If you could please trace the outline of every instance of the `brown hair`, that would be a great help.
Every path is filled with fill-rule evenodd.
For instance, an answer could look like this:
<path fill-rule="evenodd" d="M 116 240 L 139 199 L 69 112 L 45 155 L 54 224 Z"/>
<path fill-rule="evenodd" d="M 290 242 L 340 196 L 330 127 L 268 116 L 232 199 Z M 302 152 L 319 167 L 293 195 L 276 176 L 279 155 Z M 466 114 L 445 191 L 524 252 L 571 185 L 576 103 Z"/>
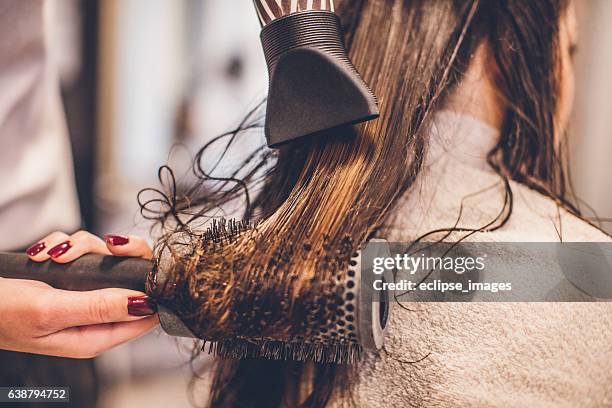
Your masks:
<path fill-rule="evenodd" d="M 245 236 L 235 236 L 214 256 L 175 273 L 174 288 L 154 294 L 162 304 L 168 304 L 201 336 L 221 335 L 224 330 L 248 330 L 253 320 L 231 315 L 238 298 L 229 291 L 227 274 L 231 275 L 230 287 L 236 288 L 237 282 L 260 281 L 268 294 L 282 285 L 290 302 L 296 302 L 310 279 L 325 283 L 333 273 L 316 255 L 349 242 L 348 254 L 382 226 L 396 201 L 413 186 L 427 151 L 428 130 L 434 114 L 466 69 L 478 46 L 486 41 L 497 66 L 496 82 L 507 107 L 500 138 L 488 161 L 506 183 L 506 203 L 500 215 L 482 228 L 462 231 L 491 230 L 503 225 L 512 212 L 512 193 L 508 180 L 512 178 L 545 194 L 567 208 L 573 209 L 566 196 L 562 162 L 555 148 L 555 116 L 558 91 L 558 47 L 559 22 L 567 0 L 354 0 L 338 3 L 351 59 L 380 99 L 381 113 L 379 120 L 355 127 L 346 127 L 293 143 L 276 152 L 258 148 L 226 178 L 215 177 L 210 167 L 205 168 L 202 158 L 212 145 L 225 141 L 225 152 L 236 146 L 237 142 L 257 128 L 254 112 L 236 129 L 213 140 L 199 152 L 194 167 L 197 183 L 181 193 L 175 188 L 161 199 L 163 213 L 149 205 L 161 201 L 155 198 L 142 203 L 145 215 L 160 219 L 171 231 L 160 240 L 161 246 L 177 235 L 202 238 L 194 232 L 217 208 L 244 199 L 246 219 L 258 220 L 257 227 Z M 219 362 L 212 392 L 212 406 L 324 406 L 331 397 L 335 382 L 347 374 L 332 364 L 309 364 L 252 359 Z M 291 332 L 296 316 L 288 312 L 264 333 Z M 308 252 L 277 262 L 293 243 L 308 244 Z M 267 306 L 271 309 L 283 309 L 281 296 Z M 258 191 L 252 202 L 249 192 Z"/>

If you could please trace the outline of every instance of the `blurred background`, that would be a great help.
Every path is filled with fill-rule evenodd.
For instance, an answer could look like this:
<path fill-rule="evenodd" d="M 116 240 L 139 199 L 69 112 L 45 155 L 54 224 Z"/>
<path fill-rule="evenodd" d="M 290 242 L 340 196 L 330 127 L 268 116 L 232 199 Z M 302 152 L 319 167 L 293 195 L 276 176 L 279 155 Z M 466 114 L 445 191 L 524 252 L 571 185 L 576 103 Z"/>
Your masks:
<path fill-rule="evenodd" d="M 249 110 L 265 97 L 267 90 L 267 71 L 259 40 L 260 25 L 251 0 L 55 0 L 53 13 L 56 20 L 53 47 L 59 66 L 64 103 L 72 145 L 79 197 L 85 227 L 100 235 L 111 232 L 149 235 L 150 224 L 140 217 L 136 194 L 144 187 L 157 186 L 157 169 L 171 159 L 173 166 L 190 165 L 190 157 L 211 137 L 236 126 Z M 99 407 L 167 406 L 191 408 L 193 402 L 205 402 L 205 387 L 196 387 L 191 393 L 188 388 L 194 368 L 188 363 L 192 342 L 172 339 L 158 331 L 136 341 L 108 352 L 96 360 L 100 382 Z M 253 144 L 262 144 L 263 134 L 254 136 Z M 207 365 L 208 359 L 199 359 L 197 366 Z"/>
<path fill-rule="evenodd" d="M 55 22 L 53 47 L 61 71 L 62 90 L 74 155 L 79 197 L 85 226 L 96 233 L 118 232 L 148 235 L 149 225 L 139 217 L 136 195 L 141 188 L 155 186 L 158 167 L 168 161 L 171 147 L 179 142 L 183 148 L 174 162 L 186 161 L 209 138 L 237 124 L 247 111 L 265 96 L 267 81 L 265 64 L 259 43 L 259 24 L 250 0 L 54 0 Z M 602 218 L 612 219 L 612 74 L 612 0 L 577 0 L 581 36 L 577 64 L 578 78 L 571 147 L 573 178 L 577 194 Z M 96 360 L 101 380 L 100 407 L 163 406 L 191 406 L 187 384 L 193 373 L 188 361 L 189 342 L 180 343 L 157 332 L 105 354 Z M 194 394 L 203 400 L 206 396 L 196 389 Z M 612 222 L 602 226 L 612 232 Z M 204 365 L 209 362 L 202 358 L 197 364 Z"/>

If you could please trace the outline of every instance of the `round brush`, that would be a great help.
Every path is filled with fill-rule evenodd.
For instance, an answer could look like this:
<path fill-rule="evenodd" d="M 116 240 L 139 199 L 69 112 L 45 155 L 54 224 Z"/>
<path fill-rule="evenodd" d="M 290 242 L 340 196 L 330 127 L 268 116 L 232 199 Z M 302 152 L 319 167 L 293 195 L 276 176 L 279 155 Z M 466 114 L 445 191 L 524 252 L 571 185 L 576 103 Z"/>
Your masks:
<path fill-rule="evenodd" d="M 188 313 L 159 297 L 159 288 L 172 289 L 179 262 L 192 258 L 182 258 L 178 262 L 175 251 L 173 257 L 163 253 L 154 262 L 138 258 L 129 258 L 88 254 L 70 263 L 60 264 L 52 261 L 32 262 L 25 254 L 11 253 L 0 253 L 0 278 L 28 279 L 41 281 L 59 289 L 85 291 L 113 287 L 144 291 L 158 301 L 159 318 L 164 331 L 171 335 L 185 337 L 197 337 L 206 341 L 209 352 L 221 357 L 236 358 L 260 357 L 274 359 L 342 363 L 355 363 L 366 349 L 375 350 L 382 347 L 385 325 L 390 303 L 383 292 L 370 291 L 372 274 L 367 268 L 362 268 L 360 253 L 355 253 L 350 259 L 347 270 L 337 274 L 334 280 L 326 283 L 325 291 L 304 302 L 304 318 L 298 334 L 294 333 L 289 337 L 282 333 L 277 336 L 270 335 L 264 328 L 272 326 L 279 315 L 273 302 L 268 302 L 269 311 L 257 292 L 240 294 L 257 313 L 258 324 L 236 325 L 238 331 L 212 332 L 206 330 L 214 325 L 214 321 L 204 327 L 191 319 Z M 211 250 L 210 242 L 217 246 L 230 238 L 235 239 L 245 232 L 247 224 L 221 222 L 208 229 L 206 237 L 201 237 L 200 248 L 189 248 L 203 254 Z M 388 256 L 388 247 L 377 242 L 373 249 L 377 256 Z M 231 319 L 249 321 L 249 311 L 237 310 Z M 206 304 L 206 292 L 196 304 Z M 227 298 L 236 298 L 236 293 L 228 293 Z M 313 309 L 311 300 L 318 302 Z M 282 304 L 282 294 L 277 294 Z"/>

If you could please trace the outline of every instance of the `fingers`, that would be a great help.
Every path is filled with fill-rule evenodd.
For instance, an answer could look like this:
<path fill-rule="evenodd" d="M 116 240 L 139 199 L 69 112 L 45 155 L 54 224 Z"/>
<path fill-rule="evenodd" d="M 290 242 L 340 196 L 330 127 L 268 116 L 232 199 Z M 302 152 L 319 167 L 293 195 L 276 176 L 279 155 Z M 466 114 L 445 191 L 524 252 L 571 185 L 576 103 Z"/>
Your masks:
<path fill-rule="evenodd" d="M 111 253 L 118 256 L 124 256 L 139 257 L 147 259 L 151 259 L 153 255 L 152 249 L 147 242 L 141 237 L 130 235 L 106 235 L 105 238 L 106 246 Z"/>
<path fill-rule="evenodd" d="M 42 318 L 41 324 L 44 335 L 70 327 L 140 320 L 144 316 L 155 314 L 157 308 L 154 302 L 143 293 L 125 289 L 110 288 L 98 290 L 81 292 L 58 290 L 50 291 L 47 298 L 40 301 L 45 305 L 39 314 Z"/>
<path fill-rule="evenodd" d="M 60 263 L 65 263 L 70 262 L 88 253 L 93 253 L 105 255 L 110 255 L 110 253 L 102 240 L 98 237 L 86 231 L 79 231 L 70 236 L 69 239 L 50 249 L 48 253 L 51 257 L 53 261 Z"/>
<path fill-rule="evenodd" d="M 106 235 L 104 241 L 89 232 L 83 231 L 79 231 L 69 236 L 62 232 L 54 232 L 33 245 L 26 251 L 28 255 L 33 261 L 40 262 L 46 261 L 50 258 L 59 263 L 66 263 L 74 260 L 87 253 L 94 253 L 108 255 L 139 257 L 147 259 L 151 259 L 153 255 L 152 250 L 147 241 L 140 237 L 131 235 Z"/>
<path fill-rule="evenodd" d="M 55 232 L 46 237 L 38 243 L 31 247 L 26 251 L 32 260 L 39 262 L 45 261 L 50 258 L 54 261 L 60 263 L 66 263 L 74 260 L 87 253 L 94 253 L 106 255 L 111 254 L 102 240 L 96 236 L 86 231 L 79 231 L 69 236 L 61 232 Z M 43 245 L 48 248 L 47 252 L 42 250 L 34 255 L 34 252 Z"/>
<path fill-rule="evenodd" d="M 47 252 L 51 249 L 64 242 L 70 239 L 70 236 L 62 232 L 53 232 L 45 237 L 29 248 L 26 251 L 31 260 L 38 262 L 42 262 L 48 260 L 50 257 Z"/>
<path fill-rule="evenodd" d="M 38 339 L 37 345 L 41 350 L 42 354 L 54 355 L 72 358 L 92 358 L 109 349 L 133 339 L 141 336 L 156 326 L 159 322 L 157 315 L 144 318 L 137 321 L 102 324 L 69 328 Z"/>

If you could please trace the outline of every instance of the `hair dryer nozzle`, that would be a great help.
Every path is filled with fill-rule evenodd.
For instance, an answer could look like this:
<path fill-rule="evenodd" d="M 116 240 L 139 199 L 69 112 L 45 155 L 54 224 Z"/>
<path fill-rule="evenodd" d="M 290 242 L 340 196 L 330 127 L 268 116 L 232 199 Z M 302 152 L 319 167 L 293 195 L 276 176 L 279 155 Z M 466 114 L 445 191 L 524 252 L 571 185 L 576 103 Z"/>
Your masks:
<path fill-rule="evenodd" d="M 269 147 L 275 147 L 294 139 L 340 126 L 358 123 L 376 118 L 379 114 L 376 97 L 365 83 L 349 59 L 345 47 L 339 18 L 335 13 L 328 11 L 305 11 L 288 15 L 273 21 L 262 29 L 261 38 L 270 78 L 265 127 L 266 136 Z"/>

